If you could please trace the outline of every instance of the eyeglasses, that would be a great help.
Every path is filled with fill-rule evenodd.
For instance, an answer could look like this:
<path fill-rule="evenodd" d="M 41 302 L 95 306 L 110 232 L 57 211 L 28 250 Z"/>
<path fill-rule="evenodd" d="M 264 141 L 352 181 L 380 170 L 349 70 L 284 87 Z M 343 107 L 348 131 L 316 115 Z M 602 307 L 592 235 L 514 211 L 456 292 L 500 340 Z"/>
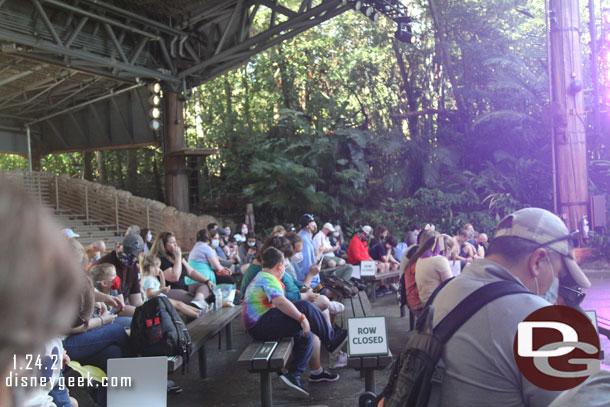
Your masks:
<path fill-rule="evenodd" d="M 587 293 L 583 293 L 581 287 L 576 288 L 572 288 L 561 285 L 559 287 L 559 295 L 568 303 L 579 305 L 582 303 Z"/>
<path fill-rule="evenodd" d="M 552 245 L 553 244 L 564 240 L 568 240 L 569 249 L 571 250 L 572 248 L 572 239 L 576 239 L 578 236 L 580 232 L 579 230 L 574 230 L 576 231 L 571 232 L 568 234 L 552 240 L 545 243 L 539 245 L 538 248 Z"/>

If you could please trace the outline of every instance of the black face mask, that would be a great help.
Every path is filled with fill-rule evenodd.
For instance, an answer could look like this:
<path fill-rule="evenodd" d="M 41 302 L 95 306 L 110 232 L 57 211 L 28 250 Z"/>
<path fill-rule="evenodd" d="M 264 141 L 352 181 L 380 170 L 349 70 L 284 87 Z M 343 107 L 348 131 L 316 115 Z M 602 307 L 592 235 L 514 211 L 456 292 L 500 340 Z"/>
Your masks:
<path fill-rule="evenodd" d="M 363 237 L 361 234 L 360 239 L 361 241 L 365 242 L 367 241 L 367 237 Z"/>

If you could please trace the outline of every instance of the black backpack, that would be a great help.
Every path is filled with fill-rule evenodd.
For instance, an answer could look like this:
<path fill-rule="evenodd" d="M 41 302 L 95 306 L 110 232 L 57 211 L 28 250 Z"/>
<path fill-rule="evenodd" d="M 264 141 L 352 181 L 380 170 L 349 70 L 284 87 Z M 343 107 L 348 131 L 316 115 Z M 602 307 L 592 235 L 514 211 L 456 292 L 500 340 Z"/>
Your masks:
<path fill-rule="evenodd" d="M 442 356 L 444 345 L 459 328 L 473 315 L 485 305 L 496 299 L 509 294 L 524 293 L 533 294 L 516 281 L 499 281 L 488 284 L 476 290 L 459 303 L 455 308 L 432 329 L 433 308 L 431 304 L 437 294 L 449 280 L 445 280 L 435 291 L 426 304 L 422 313 L 418 319 L 416 328 L 411 334 L 407 342 L 406 349 L 395 361 L 387 384 L 381 394 L 376 397 L 369 393 L 365 393 L 360 400 L 361 405 L 377 406 L 383 400 L 383 407 L 427 407 L 430 399 L 433 381 L 442 377 L 437 369 L 437 365 Z"/>
<path fill-rule="evenodd" d="M 328 290 L 334 291 L 333 292 L 338 301 L 344 299 L 342 298 L 351 297 L 357 295 L 359 291 L 357 287 L 350 282 L 333 276 L 321 277 L 321 282 L 322 286 Z"/>
<path fill-rule="evenodd" d="M 181 356 L 183 360 L 183 374 L 188 363 L 191 350 L 191 339 L 185 324 L 167 297 L 163 296 L 157 296 L 150 299 L 136 309 L 132 317 L 130 339 L 134 352 L 143 356 Z"/>

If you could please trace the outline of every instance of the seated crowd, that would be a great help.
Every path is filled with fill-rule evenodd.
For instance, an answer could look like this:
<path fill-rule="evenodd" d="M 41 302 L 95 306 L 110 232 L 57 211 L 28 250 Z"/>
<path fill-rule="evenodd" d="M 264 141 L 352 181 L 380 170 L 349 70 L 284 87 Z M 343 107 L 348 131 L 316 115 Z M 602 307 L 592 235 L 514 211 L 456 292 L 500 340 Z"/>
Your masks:
<path fill-rule="evenodd" d="M 374 229 L 367 225 L 358 229 L 348 244 L 339 225 L 324 223 L 320 231 L 312 214 L 301 216 L 298 233 L 292 226 L 276 226 L 271 235 L 261 240 L 243 223 L 232 237 L 230 225 L 211 224 L 197 233 L 196 242 L 185 259 L 173 232 L 164 230 L 153 239 L 152 231 L 133 226 L 108 254 L 102 241 L 83 248 L 72 231 L 65 231 L 66 239 L 56 239 L 59 229 L 46 213 L 28 200 L 23 193 L 0 182 L 0 220 L 5 226 L 5 242 L 19 249 L 2 258 L 2 270 L 11 270 L 12 287 L 0 286 L 0 297 L 9 308 L 20 300 L 15 296 L 31 287 L 33 281 L 45 288 L 45 295 L 36 296 L 34 305 L 22 307 L 20 320 L 28 321 L 28 328 L 16 321 L 8 321 L 14 329 L 2 335 L 2 369 L 9 372 L 12 355 L 39 349 L 63 355 L 64 363 L 70 359 L 106 370 L 108 359 L 135 356 L 127 332 L 136 308 L 155 296 L 166 296 L 187 322 L 198 318 L 209 310 L 208 301 L 216 284 L 234 284 L 239 290 L 234 303 L 243 303 L 242 322 L 247 332 L 256 340 L 272 340 L 287 336 L 294 338 L 293 352 L 287 371 L 279 376 L 283 383 L 300 394 L 308 394 L 301 377 L 309 366 L 309 382 L 333 382 L 340 376 L 323 368 L 320 354 L 325 348 L 336 368 L 346 365 L 346 355 L 341 351 L 348 333 L 333 322 L 344 309 L 336 292 L 323 284 L 330 279 L 351 281 L 364 290 L 363 282 L 353 277 L 354 267 L 365 261 L 375 261 L 377 273 L 399 272 L 401 302 L 417 315 L 441 283 L 458 275 L 433 299 L 435 324 L 469 293 L 489 282 L 514 279 L 538 296 L 512 295 L 489 303 L 458 330 L 448 342 L 444 356 L 446 372 L 441 391 L 441 406 L 472 406 L 493 399 L 496 404 L 506 406 L 549 405 L 559 394 L 536 387 L 522 377 L 511 354 L 516 325 L 534 310 L 555 302 L 577 308 L 582 296 L 567 295 L 591 284 L 575 262 L 564 222 L 550 212 L 535 208 L 521 210 L 500 221 L 493 241 L 486 250 L 487 236 L 467 224 L 456 237 L 438 232 L 433 226 L 409 227 L 401 242 L 388 234 L 388 229 L 380 224 Z M 78 406 L 67 390 L 55 387 L 28 394 L 28 405 Z M 0 387 L 0 405 L 10 405 L 15 395 Z M 101 387 L 95 396 L 98 406 L 106 406 L 106 391 Z M 40 255 L 30 256 L 18 247 L 28 247 Z M 387 284 L 383 284 L 377 294 L 387 294 Z"/>

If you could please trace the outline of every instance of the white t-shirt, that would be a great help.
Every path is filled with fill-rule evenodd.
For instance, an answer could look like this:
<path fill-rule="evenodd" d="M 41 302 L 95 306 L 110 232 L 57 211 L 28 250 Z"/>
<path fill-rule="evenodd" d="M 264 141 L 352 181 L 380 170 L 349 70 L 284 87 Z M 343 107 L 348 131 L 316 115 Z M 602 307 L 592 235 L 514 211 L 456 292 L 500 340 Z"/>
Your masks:
<path fill-rule="evenodd" d="M 49 393 L 58 382 L 62 365 L 63 355 L 64 351 L 62 341 L 58 338 L 54 338 L 48 342 L 45 346 L 44 352 L 40 352 L 40 355 L 33 353 L 27 356 L 32 358 L 28 368 L 28 372 L 39 378 L 38 385 L 44 383 L 45 385 L 27 389 L 26 398 L 24 401 L 24 407 L 55 407 L 53 400 Z"/>
<path fill-rule="evenodd" d="M 453 276 L 448 259 L 440 255 L 418 259 L 415 267 L 415 280 L 418 288 L 419 294 L 422 304 L 426 302 L 433 292 L 441 283 L 443 281 L 442 276 Z"/>
<path fill-rule="evenodd" d="M 150 276 L 144 276 L 142 280 L 142 285 L 144 292 L 144 298 L 146 302 L 149 298 L 146 295 L 146 290 L 150 288 L 154 291 L 152 292 L 159 290 L 160 288 L 160 282 L 156 277 Z M 166 296 L 165 294 L 161 293 L 160 296 Z"/>
<path fill-rule="evenodd" d="M 321 253 L 324 249 L 332 249 L 333 247 L 330 242 L 329 237 L 326 235 L 321 231 L 320 231 L 313 237 L 313 241 L 314 247 L 317 251 Z M 327 253 L 324 253 L 324 256 L 334 257 L 334 253 L 331 251 Z"/>

